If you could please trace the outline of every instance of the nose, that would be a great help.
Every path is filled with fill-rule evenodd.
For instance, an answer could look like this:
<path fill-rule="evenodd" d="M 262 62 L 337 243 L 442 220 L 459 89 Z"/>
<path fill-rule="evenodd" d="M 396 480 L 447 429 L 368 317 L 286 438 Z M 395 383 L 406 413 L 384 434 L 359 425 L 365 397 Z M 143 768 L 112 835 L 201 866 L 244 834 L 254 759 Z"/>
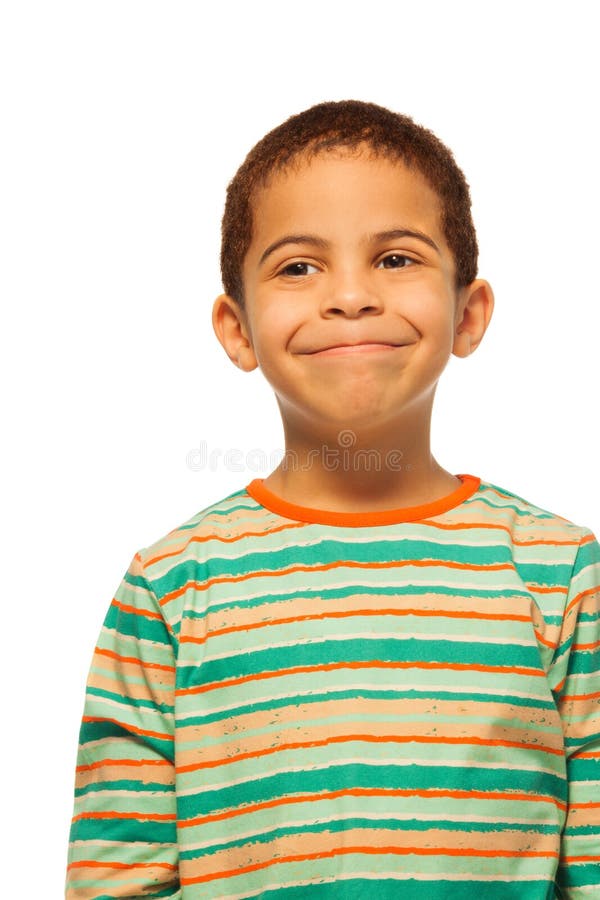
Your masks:
<path fill-rule="evenodd" d="M 372 285 L 368 284 L 366 278 L 355 270 L 339 271 L 335 276 L 332 272 L 328 280 L 327 293 L 322 302 L 321 313 L 327 317 L 341 314 L 351 318 L 366 314 L 376 314 L 382 310 L 382 304 L 380 299 L 373 290 Z"/>

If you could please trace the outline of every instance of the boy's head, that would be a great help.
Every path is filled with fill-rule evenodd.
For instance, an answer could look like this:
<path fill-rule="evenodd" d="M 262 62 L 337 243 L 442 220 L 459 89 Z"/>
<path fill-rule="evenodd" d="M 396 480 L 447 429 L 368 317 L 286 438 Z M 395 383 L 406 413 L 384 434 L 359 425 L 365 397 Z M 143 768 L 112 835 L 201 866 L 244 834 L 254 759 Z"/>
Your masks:
<path fill-rule="evenodd" d="M 257 196 L 274 176 L 330 150 L 366 147 L 376 156 L 399 162 L 422 175 L 439 199 L 441 230 L 454 259 L 455 285 L 458 290 L 476 279 L 478 247 L 472 218 L 469 187 L 451 152 L 432 132 L 417 124 L 409 117 L 368 102 L 349 100 L 321 103 L 291 117 L 262 138 L 249 153 L 229 185 L 222 225 L 221 268 L 225 292 L 243 308 L 245 300 L 243 264 L 252 239 Z"/>
<path fill-rule="evenodd" d="M 232 362 L 245 372 L 259 368 L 276 394 L 287 435 L 311 446 L 342 423 L 350 423 L 371 440 L 399 429 L 425 440 L 436 384 L 451 355 L 466 357 L 478 346 L 492 314 L 493 297 L 489 283 L 477 278 L 477 244 L 470 214 L 469 189 L 451 154 L 431 133 L 404 118 L 372 104 L 352 101 L 322 104 L 297 115 L 269 134 L 252 150 L 229 187 L 223 226 L 222 262 L 225 291 L 213 305 L 213 329 Z"/>

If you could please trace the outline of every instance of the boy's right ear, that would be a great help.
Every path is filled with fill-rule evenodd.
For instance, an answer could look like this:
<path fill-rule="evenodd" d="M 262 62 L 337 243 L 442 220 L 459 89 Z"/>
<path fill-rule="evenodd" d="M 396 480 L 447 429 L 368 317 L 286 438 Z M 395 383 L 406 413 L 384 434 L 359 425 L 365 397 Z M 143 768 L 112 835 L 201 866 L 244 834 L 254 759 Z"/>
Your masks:
<path fill-rule="evenodd" d="M 214 302 L 212 312 L 212 324 L 217 338 L 233 363 L 244 371 L 252 371 L 258 367 L 258 362 L 254 353 L 251 334 L 247 317 L 245 311 L 234 298 L 226 294 L 220 294 Z"/>

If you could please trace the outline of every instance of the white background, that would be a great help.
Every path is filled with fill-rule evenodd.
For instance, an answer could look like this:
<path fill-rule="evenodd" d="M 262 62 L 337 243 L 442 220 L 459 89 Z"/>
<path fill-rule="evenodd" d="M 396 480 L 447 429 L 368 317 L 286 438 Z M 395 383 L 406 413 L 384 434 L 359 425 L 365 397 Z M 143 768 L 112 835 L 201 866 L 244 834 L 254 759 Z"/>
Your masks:
<path fill-rule="evenodd" d="M 242 373 L 229 362 L 212 331 L 209 311 L 221 288 L 218 264 L 219 232 L 226 185 L 254 142 L 288 116 L 322 100 L 355 98 L 373 101 L 413 116 L 450 146 L 470 182 L 480 246 L 480 275 L 489 279 L 497 295 L 495 316 L 480 349 L 467 360 L 452 359 L 437 391 L 432 450 L 440 463 L 452 472 L 470 472 L 600 532 L 597 468 L 598 226 L 598 59 L 593 2 L 380 2 L 199 2 L 12 0 L 0 12 L 1 162 L 0 171 L 3 436 L 2 682 L 4 853 L 2 895 L 46 900 L 62 897 L 77 738 L 86 677 L 94 642 L 115 589 L 133 554 L 206 506 L 276 467 L 283 445 L 277 405 L 260 372 Z M 207 452 L 239 448 L 242 464 L 192 470 L 186 459 L 203 441 Z M 263 451 L 265 468 L 249 467 L 246 453 Z"/>

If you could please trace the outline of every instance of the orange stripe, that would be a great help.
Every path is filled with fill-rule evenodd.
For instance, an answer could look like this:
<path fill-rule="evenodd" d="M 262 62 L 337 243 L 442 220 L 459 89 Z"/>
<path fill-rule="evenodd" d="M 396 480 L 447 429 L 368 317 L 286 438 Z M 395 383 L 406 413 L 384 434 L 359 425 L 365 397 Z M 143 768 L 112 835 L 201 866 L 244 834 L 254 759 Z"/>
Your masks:
<path fill-rule="evenodd" d="M 588 643 L 575 643 L 571 646 L 573 650 L 591 650 L 596 649 L 600 647 L 600 640 L 594 642 Z"/>
<path fill-rule="evenodd" d="M 479 522 L 475 521 L 471 522 L 445 523 L 435 520 L 423 519 L 418 522 L 419 525 L 423 524 L 430 525 L 440 530 L 455 531 L 474 529 L 485 529 L 506 532 L 511 538 L 511 543 L 516 546 L 521 546 L 525 547 L 534 546 L 545 546 L 556 547 L 577 546 L 580 542 L 576 539 L 563 541 L 559 540 L 541 539 L 519 540 L 514 536 L 513 531 L 510 527 L 499 522 Z"/>
<path fill-rule="evenodd" d="M 556 650 L 557 645 L 547 640 L 543 637 L 541 635 L 538 631 L 534 629 L 535 635 L 538 642 L 544 645 L 553 650 Z"/>
<path fill-rule="evenodd" d="M 90 868 L 123 869 L 134 870 L 140 868 L 163 868 L 172 871 L 177 871 L 178 867 L 172 864 L 164 862 L 138 862 L 132 863 L 112 862 L 92 860 L 81 860 L 69 864 L 67 868 L 70 870 L 76 868 Z"/>
<path fill-rule="evenodd" d="M 106 758 L 90 764 L 77 766 L 75 771 L 80 772 L 89 771 L 103 767 L 116 766 L 131 766 L 135 767 L 150 766 L 169 766 L 173 765 L 166 759 L 144 759 L 140 760 L 134 759 L 118 759 Z"/>
<path fill-rule="evenodd" d="M 578 604 L 580 600 L 587 596 L 591 596 L 597 594 L 600 590 L 600 586 L 594 586 L 594 587 L 584 590 L 574 597 L 565 610 L 565 616 Z"/>
<path fill-rule="evenodd" d="M 165 621 L 160 613 L 143 609 L 139 609 L 131 605 L 120 602 L 117 598 L 113 598 L 113 605 L 125 612 L 130 614 L 139 615 L 146 618 L 157 619 Z"/>
<path fill-rule="evenodd" d="M 590 700 L 600 698 L 600 691 L 599 691 L 588 694 L 575 694 L 565 695 L 560 699 L 564 701 L 570 700 L 568 701 Z"/>
<path fill-rule="evenodd" d="M 205 874 L 189 878 L 181 877 L 181 885 L 187 885 L 196 884 L 243 875 L 269 867 L 275 864 L 303 862 L 311 860 L 324 859 L 354 853 L 383 855 L 383 854 L 439 856 L 464 856 L 514 858 L 546 858 L 559 857 L 555 851 L 522 851 L 482 850 L 471 848 L 404 847 L 389 846 L 385 847 L 361 846 L 335 848 L 325 851 L 271 858 L 260 862 L 229 870 Z"/>
<path fill-rule="evenodd" d="M 354 788 L 310 794 L 288 796 L 235 808 L 218 813 L 209 814 L 177 822 L 180 829 L 234 818 L 239 816 L 287 805 L 309 802 L 328 801 L 344 797 L 388 797 L 417 796 L 425 799 L 432 798 L 502 800 L 525 802 L 543 802 L 550 803 L 563 811 L 567 811 L 567 805 L 552 797 L 518 792 L 434 789 L 380 789 Z"/>
<path fill-rule="evenodd" d="M 348 618 L 358 616 L 405 616 L 410 615 L 428 617 L 476 619 L 498 621 L 512 621 L 529 622 L 531 617 L 518 615 L 483 613 L 452 611 L 440 611 L 409 608 L 405 609 L 389 608 L 385 609 L 366 609 L 335 611 L 280 618 L 240 625 L 230 626 L 213 630 L 203 637 L 197 637 L 182 635 L 180 639 L 181 643 L 204 644 L 208 638 L 238 632 L 249 631 L 266 627 L 291 624 L 307 621 Z"/>
<path fill-rule="evenodd" d="M 596 862 L 600 861 L 600 855 L 582 855 L 580 856 L 573 856 L 563 857 L 562 861 L 569 864 L 576 862 Z"/>
<path fill-rule="evenodd" d="M 526 582 L 525 584 L 527 588 L 537 593 L 545 594 L 556 593 L 561 593 L 568 594 L 568 588 L 564 586 L 560 586 L 558 585 L 549 587 L 533 583 L 534 582 Z"/>
<path fill-rule="evenodd" d="M 546 677 L 544 671 L 525 667 L 505 666 L 487 666 L 480 664 L 441 663 L 429 662 L 391 662 L 378 660 L 362 662 L 346 662 L 300 666 L 273 671 L 261 672 L 187 688 L 175 689 L 175 696 L 187 696 L 203 693 L 224 687 L 229 687 L 249 682 L 290 675 L 305 673 L 324 672 L 348 668 L 354 670 L 375 668 L 380 669 L 415 669 L 493 672 L 528 675 L 538 677 Z"/>
<path fill-rule="evenodd" d="M 176 821 L 176 814 L 165 814 L 141 812 L 108 811 L 96 812 L 90 811 L 79 814 L 73 817 L 72 821 L 74 822 L 85 819 L 136 819 L 142 821 L 148 820 L 151 821 Z"/>
<path fill-rule="evenodd" d="M 350 735 L 332 736 L 326 739 L 287 743 L 217 759 L 200 763 L 176 767 L 176 772 L 181 773 L 202 770 L 232 764 L 245 760 L 258 758 L 285 751 L 329 746 L 335 744 L 357 741 L 369 743 L 395 743 L 400 744 L 412 742 L 427 744 L 445 744 L 492 747 L 497 746 L 525 749 L 533 749 L 559 756 L 563 756 L 563 750 L 542 745 L 499 739 L 487 740 L 473 736 L 462 738 L 447 737 L 443 736 L 433 737 L 417 735 L 399 736 L 377 736 L 366 734 L 354 734 Z"/>
<path fill-rule="evenodd" d="M 126 663 L 130 663 L 138 665 L 142 665 L 146 668 L 158 669 L 166 671 L 175 672 L 175 667 L 167 665 L 143 661 L 135 657 L 125 657 L 111 650 L 96 648 L 95 653 Z"/>
<path fill-rule="evenodd" d="M 189 544 L 196 543 L 202 543 L 210 541 L 215 541 L 227 544 L 232 544 L 240 540 L 274 534 L 293 529 L 302 528 L 307 524 L 303 522 L 295 522 L 284 524 L 270 529 L 262 530 L 257 532 L 247 531 L 233 537 L 224 537 L 215 532 L 207 535 L 194 535 L 188 538 L 183 545 L 171 552 L 161 554 L 151 558 L 146 561 L 146 565 L 152 565 L 167 558 L 174 557 L 180 555 Z M 254 511 L 249 510 L 250 513 Z"/>
<path fill-rule="evenodd" d="M 117 725 L 130 732 L 141 735 L 158 738 L 162 740 L 172 740 L 172 736 L 169 734 L 160 733 L 148 730 L 141 729 L 129 723 L 125 723 L 121 721 L 107 717 L 91 716 L 87 716 L 83 715 L 82 722 L 108 722 Z"/>

